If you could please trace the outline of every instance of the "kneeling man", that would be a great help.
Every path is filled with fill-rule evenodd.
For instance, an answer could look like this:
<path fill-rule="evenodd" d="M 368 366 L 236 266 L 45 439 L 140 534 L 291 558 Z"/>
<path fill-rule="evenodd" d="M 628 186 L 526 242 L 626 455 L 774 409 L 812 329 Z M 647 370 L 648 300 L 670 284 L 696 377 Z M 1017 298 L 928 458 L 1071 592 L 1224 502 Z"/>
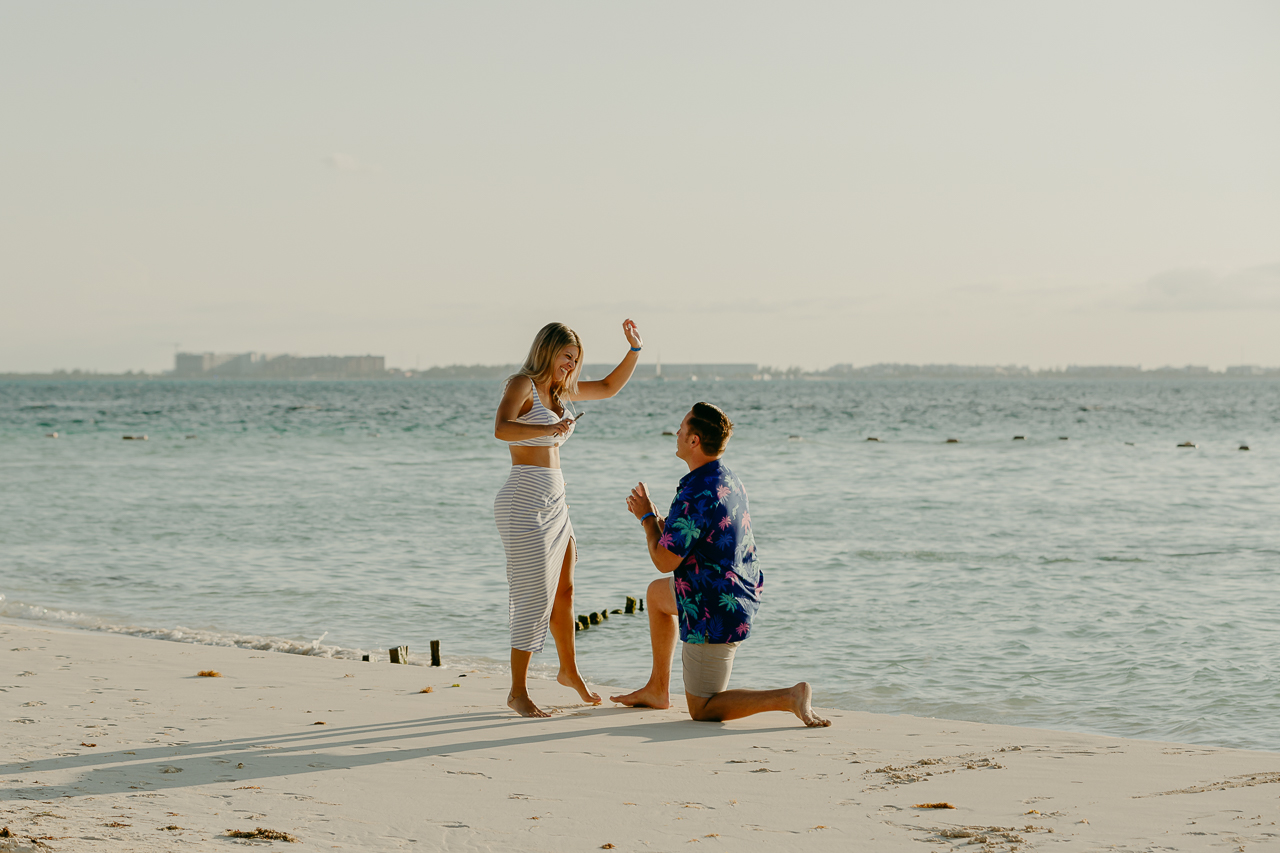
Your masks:
<path fill-rule="evenodd" d="M 758 608 L 763 576 L 757 565 L 746 492 L 737 477 L 720 461 L 734 426 L 719 407 L 699 401 L 685 417 L 676 436 L 678 457 L 690 467 L 665 518 L 660 516 L 643 481 L 628 496 L 627 507 L 641 522 L 654 566 L 667 576 L 649 584 L 647 596 L 653 658 L 651 675 L 646 685 L 633 693 L 610 697 L 619 704 L 664 709 L 670 706 L 669 684 L 678 626 L 682 649 L 684 683 L 690 716 L 697 721 L 726 721 L 768 711 L 790 711 L 808 726 L 831 725 L 811 711 L 811 686 L 805 682 L 775 690 L 727 690 L 736 647 L 750 635 L 751 621 Z"/>

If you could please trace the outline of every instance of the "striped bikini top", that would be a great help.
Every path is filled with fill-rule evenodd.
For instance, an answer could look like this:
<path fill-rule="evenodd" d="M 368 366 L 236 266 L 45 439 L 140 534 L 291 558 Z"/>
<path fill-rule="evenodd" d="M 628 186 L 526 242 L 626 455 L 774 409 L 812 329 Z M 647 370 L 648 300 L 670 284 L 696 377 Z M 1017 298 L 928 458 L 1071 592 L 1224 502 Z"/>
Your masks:
<path fill-rule="evenodd" d="M 544 405 L 535 385 L 532 392 L 533 403 L 532 408 L 525 414 L 515 419 L 517 423 L 545 425 L 553 424 L 565 418 L 558 416 Z M 543 446 L 548 447 L 557 446 L 566 441 L 572 434 L 574 428 L 571 424 L 568 434 L 560 436 L 555 435 L 543 436 L 508 443 L 511 446 Z"/>

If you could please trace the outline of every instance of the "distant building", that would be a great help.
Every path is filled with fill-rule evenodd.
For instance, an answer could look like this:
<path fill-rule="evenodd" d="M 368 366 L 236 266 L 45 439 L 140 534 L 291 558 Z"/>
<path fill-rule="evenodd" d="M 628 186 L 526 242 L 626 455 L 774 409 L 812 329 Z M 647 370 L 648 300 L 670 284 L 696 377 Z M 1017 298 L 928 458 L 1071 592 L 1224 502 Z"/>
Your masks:
<path fill-rule="evenodd" d="M 336 356 L 298 357 L 286 355 L 264 361 L 260 374 L 265 378 L 378 378 L 386 375 L 385 356 Z"/>
<path fill-rule="evenodd" d="M 404 375 L 408 378 L 425 379 L 504 379 L 520 370 L 520 365 L 515 364 L 495 365 L 476 365 L 455 365 L 430 367 L 424 370 L 406 371 Z"/>
<path fill-rule="evenodd" d="M 655 364 L 643 363 L 638 364 L 633 375 L 634 379 L 693 380 L 748 380 L 761 378 L 761 367 L 757 364 L 740 363 L 718 364 Z M 585 364 L 579 378 L 589 380 L 603 378 L 616 368 L 617 364 Z"/>
<path fill-rule="evenodd" d="M 178 353 L 175 357 L 175 374 L 183 376 L 197 376 L 209 373 L 231 361 L 241 358 L 257 356 L 259 354 L 251 353 L 242 355 L 205 353 Z"/>
<path fill-rule="evenodd" d="M 992 366 L 943 364 L 916 365 L 912 364 L 882 363 L 860 367 L 845 363 L 835 365 L 818 375 L 831 378 L 864 379 L 945 378 L 949 379 L 1029 377 L 1033 375 L 1028 367 L 1014 365 Z"/>
<path fill-rule="evenodd" d="M 1188 365 L 1181 368 L 1177 368 L 1170 366 L 1161 367 L 1147 372 L 1147 375 L 1158 377 L 1207 377 L 1211 375 L 1210 369 L 1206 366 L 1200 366 Z"/>
<path fill-rule="evenodd" d="M 633 374 L 634 380 L 746 380 L 770 378 L 767 374 L 768 369 L 755 364 L 638 364 Z M 406 378 L 427 379 L 505 379 L 518 371 L 520 364 L 501 365 L 453 365 L 432 367 L 424 370 L 404 371 L 400 374 Z M 602 379 L 617 367 L 615 363 L 584 364 L 579 379 L 586 381 Z M 772 378 L 781 378 L 785 374 L 790 378 L 799 378 L 801 371 L 796 367 L 790 371 L 779 372 Z"/>
<path fill-rule="evenodd" d="M 1131 378 L 1140 377 L 1143 371 L 1140 366 L 1119 366 L 1109 365 L 1087 366 L 1070 365 L 1065 368 L 1064 374 L 1068 378 Z"/>
<path fill-rule="evenodd" d="M 178 378 L 246 378 L 269 379 L 346 379 L 381 378 L 386 376 L 385 356 L 334 356 L 302 357 L 290 355 L 271 355 L 254 352 L 235 354 L 211 353 L 178 353 L 175 357 L 174 376 Z"/>

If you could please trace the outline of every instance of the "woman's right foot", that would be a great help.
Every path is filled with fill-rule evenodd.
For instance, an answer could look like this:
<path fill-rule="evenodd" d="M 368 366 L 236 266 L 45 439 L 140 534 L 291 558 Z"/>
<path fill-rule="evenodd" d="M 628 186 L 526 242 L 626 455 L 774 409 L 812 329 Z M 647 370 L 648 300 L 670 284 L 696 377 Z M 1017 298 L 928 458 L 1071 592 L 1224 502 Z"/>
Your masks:
<path fill-rule="evenodd" d="M 558 683 L 576 691 L 584 703 L 595 705 L 601 704 L 602 700 L 600 696 L 589 689 L 581 675 L 575 671 L 568 674 L 563 668 L 557 676 Z"/>
<path fill-rule="evenodd" d="M 551 715 L 538 708 L 527 694 L 519 696 L 510 692 L 507 702 L 508 706 L 522 717 L 539 718 L 549 717 Z"/>

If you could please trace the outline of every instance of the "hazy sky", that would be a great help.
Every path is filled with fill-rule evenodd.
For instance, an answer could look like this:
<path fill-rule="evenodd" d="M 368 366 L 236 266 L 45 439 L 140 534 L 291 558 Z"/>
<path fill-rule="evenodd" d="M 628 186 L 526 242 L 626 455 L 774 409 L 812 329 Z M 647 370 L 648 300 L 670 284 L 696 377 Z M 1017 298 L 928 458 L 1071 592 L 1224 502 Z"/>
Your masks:
<path fill-rule="evenodd" d="M 735 2 L 165 3 L 3 3 L 0 7 L 0 370 L 169 369 L 176 344 L 185 350 L 384 354 L 396 366 L 519 361 L 542 323 L 561 319 L 584 334 L 589 362 L 621 357 L 623 318 L 638 320 L 648 357 L 672 361 L 747 361 L 808 367 L 879 362 L 1280 365 L 1280 3 L 1184 2 Z"/>

